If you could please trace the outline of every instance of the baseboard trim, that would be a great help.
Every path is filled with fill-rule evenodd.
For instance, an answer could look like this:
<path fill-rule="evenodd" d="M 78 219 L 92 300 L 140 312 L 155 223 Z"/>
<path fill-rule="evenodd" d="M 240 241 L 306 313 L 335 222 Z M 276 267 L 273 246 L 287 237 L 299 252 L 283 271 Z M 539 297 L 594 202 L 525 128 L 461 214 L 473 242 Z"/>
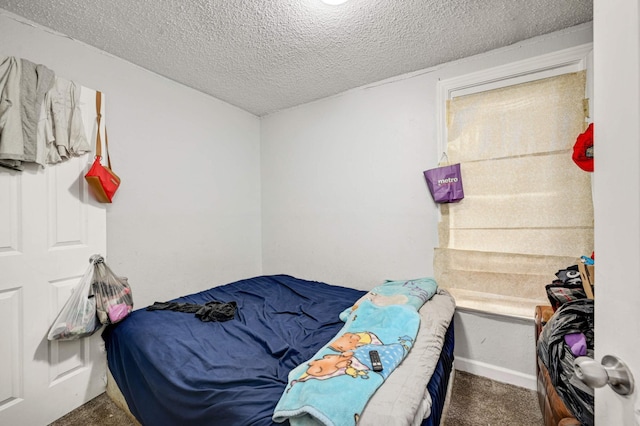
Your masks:
<path fill-rule="evenodd" d="M 488 378 L 492 380 L 517 386 L 533 390 L 537 390 L 537 380 L 535 376 L 526 374 L 494 365 L 478 361 L 468 359 L 460 357 L 455 357 L 455 366 L 456 370 Z"/>

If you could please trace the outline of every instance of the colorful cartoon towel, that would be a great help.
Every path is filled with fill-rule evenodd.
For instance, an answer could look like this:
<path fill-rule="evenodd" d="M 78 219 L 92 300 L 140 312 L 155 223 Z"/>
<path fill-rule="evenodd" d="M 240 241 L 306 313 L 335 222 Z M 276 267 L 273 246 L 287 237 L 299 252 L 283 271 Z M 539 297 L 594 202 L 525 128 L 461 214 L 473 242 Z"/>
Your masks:
<path fill-rule="evenodd" d="M 274 411 L 273 421 L 279 423 L 289 420 L 291 425 L 355 425 L 368 401 L 377 389 L 406 356 L 414 342 L 420 323 L 420 317 L 417 311 L 438 289 L 432 278 L 408 281 L 390 281 L 374 289 L 339 316 L 347 320 L 341 331 L 310 360 L 291 371 L 288 377 L 288 384 Z M 374 372 L 369 352 L 373 350 L 377 351 L 383 366 L 382 371 Z"/>

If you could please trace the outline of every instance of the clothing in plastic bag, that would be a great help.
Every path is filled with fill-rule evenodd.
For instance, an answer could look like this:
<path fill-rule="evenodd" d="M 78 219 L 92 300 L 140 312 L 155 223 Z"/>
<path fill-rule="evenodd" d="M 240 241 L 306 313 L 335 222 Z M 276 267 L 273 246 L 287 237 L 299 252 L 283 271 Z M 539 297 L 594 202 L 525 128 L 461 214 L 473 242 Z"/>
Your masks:
<path fill-rule="evenodd" d="M 53 323 L 48 334 L 48 340 L 73 340 L 92 335 L 101 325 L 96 316 L 96 300 L 93 293 L 92 287 L 94 276 L 94 265 L 96 256 L 92 256 L 90 260 L 90 264 L 85 273 Z"/>
<path fill-rule="evenodd" d="M 90 259 L 90 265 L 55 320 L 48 333 L 48 340 L 73 340 L 92 335 L 104 324 L 110 324 L 118 322 L 128 316 L 133 309 L 133 301 L 130 287 L 126 278 L 116 276 L 104 262 L 104 258 L 100 255 L 93 255 Z"/>
<path fill-rule="evenodd" d="M 537 352 L 539 357 L 548 370 L 552 382 L 562 400 L 574 416 L 585 426 L 594 426 L 594 390 L 575 377 L 573 364 L 576 357 L 565 338 L 569 335 L 584 335 L 586 346 L 586 356 L 593 358 L 594 342 L 594 301 L 590 299 L 580 299 L 567 302 L 561 305 L 545 325 L 542 330 L 538 341 Z"/>
<path fill-rule="evenodd" d="M 545 286 L 547 296 L 554 312 L 563 304 L 574 300 L 585 299 L 587 298 L 583 285 L 581 276 L 579 270 L 578 265 L 573 265 L 561 270 L 560 270 L 555 274 L 557 278 L 552 283 Z"/>
<path fill-rule="evenodd" d="M 100 260 L 95 263 L 95 270 L 93 280 L 93 292 L 95 296 L 96 304 L 96 312 L 99 322 L 103 324 L 113 324 L 119 322 L 130 314 L 133 309 L 133 300 L 130 287 L 127 278 L 119 277 L 105 264 L 101 256 Z"/>

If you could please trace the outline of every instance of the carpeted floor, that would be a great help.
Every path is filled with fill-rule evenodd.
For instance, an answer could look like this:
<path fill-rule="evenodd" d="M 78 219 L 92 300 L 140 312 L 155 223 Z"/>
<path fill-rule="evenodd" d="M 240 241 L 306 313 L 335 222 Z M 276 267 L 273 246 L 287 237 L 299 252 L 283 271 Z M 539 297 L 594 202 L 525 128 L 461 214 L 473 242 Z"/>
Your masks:
<path fill-rule="evenodd" d="M 506 384 L 495 382 L 488 379 L 463 372 L 457 371 L 455 377 L 454 386 L 445 426 L 542 426 L 543 422 L 536 395 L 534 391 Z M 134 422 L 110 400 L 106 394 L 102 394 L 86 404 L 54 422 L 49 426 L 135 426 Z"/>
<path fill-rule="evenodd" d="M 536 392 L 531 390 L 507 384 L 496 382 L 483 377 L 472 375 L 464 372 L 456 371 L 451 401 L 444 426 L 540 426 L 544 425 L 542 414 L 540 410 Z"/>

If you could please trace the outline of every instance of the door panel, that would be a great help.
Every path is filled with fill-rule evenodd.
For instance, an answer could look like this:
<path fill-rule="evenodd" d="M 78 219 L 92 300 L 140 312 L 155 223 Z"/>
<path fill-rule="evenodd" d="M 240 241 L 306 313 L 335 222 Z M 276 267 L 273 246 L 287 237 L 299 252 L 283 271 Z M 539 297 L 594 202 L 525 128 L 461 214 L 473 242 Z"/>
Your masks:
<path fill-rule="evenodd" d="M 7 288 L 0 292 L 0 322 L 5 325 L 0 328 L 0 341 L 8 343 L 0 346 L 0 357 L 4 362 L 0 364 L 0 404 L 5 405 L 13 404 L 21 395 L 20 381 L 19 378 L 21 354 L 20 350 L 21 346 L 20 319 L 20 311 L 22 295 L 19 287 Z"/>
<path fill-rule="evenodd" d="M 615 355 L 627 364 L 636 380 L 636 390 L 630 396 L 620 396 L 607 386 L 595 390 L 595 412 L 597 425 L 629 425 L 640 424 L 640 408 L 638 386 L 640 375 L 640 341 L 637 336 L 640 325 L 640 311 L 637 306 L 640 299 L 640 199 L 640 47 L 639 6 L 637 1 L 609 0 L 595 0 L 594 5 L 594 139 L 595 164 L 594 181 L 596 279 L 595 284 L 595 358 L 599 363 L 605 355 Z"/>
<path fill-rule="evenodd" d="M 4 343 L 0 347 L 0 424 L 46 425 L 104 391 L 105 385 L 106 361 L 99 332 L 89 338 L 68 342 L 48 342 L 47 337 L 49 328 L 89 265 L 89 257 L 97 252 L 106 255 L 106 209 L 90 197 L 83 176 L 94 156 L 87 155 L 43 168 L 27 164 L 23 172 L 0 170 L 0 341 Z M 93 141 L 95 136 L 95 91 L 83 88 L 81 106 L 88 137 Z"/>

